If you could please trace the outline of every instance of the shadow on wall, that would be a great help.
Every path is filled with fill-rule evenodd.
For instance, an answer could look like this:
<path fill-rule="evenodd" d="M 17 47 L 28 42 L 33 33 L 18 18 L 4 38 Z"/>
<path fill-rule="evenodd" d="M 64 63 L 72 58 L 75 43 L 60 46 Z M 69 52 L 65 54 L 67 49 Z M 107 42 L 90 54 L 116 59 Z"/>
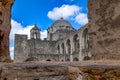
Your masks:
<path fill-rule="evenodd" d="M 0 29 L 0 51 L 2 46 L 1 45 L 1 44 L 4 37 L 4 35 L 2 31 Z"/>

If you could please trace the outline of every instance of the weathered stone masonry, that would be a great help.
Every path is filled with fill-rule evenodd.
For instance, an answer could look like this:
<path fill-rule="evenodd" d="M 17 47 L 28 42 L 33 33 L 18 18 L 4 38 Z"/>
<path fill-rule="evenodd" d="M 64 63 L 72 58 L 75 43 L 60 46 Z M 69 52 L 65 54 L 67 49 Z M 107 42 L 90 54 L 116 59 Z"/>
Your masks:
<path fill-rule="evenodd" d="M 0 0 L 0 61 L 5 61 L 10 60 L 9 51 L 9 36 L 11 28 L 11 7 L 14 1 L 15 0 Z"/>
<path fill-rule="evenodd" d="M 119 40 L 120 35 L 119 34 L 119 14 L 120 16 L 119 10 L 120 12 L 119 4 L 120 4 L 119 0 L 89 0 L 89 26 L 87 30 L 87 28 L 83 30 L 79 30 L 75 32 L 72 36 L 67 37 L 62 40 L 59 40 L 56 44 L 58 51 L 58 53 L 60 53 L 64 50 L 63 49 L 59 51 L 60 47 L 64 45 L 66 46 L 66 54 L 71 53 L 75 50 L 79 50 L 71 45 L 76 44 L 78 44 L 78 41 L 80 44 L 79 49 L 84 52 L 85 51 L 84 48 L 88 48 L 88 45 L 84 45 L 83 40 L 86 44 L 87 40 L 86 39 L 88 36 L 85 37 L 84 35 L 86 35 L 87 31 L 89 32 L 89 38 L 88 39 L 90 47 L 90 51 L 92 55 L 92 59 L 96 59 L 94 60 L 101 59 L 119 59 L 120 41 Z M 120 62 L 116 60 L 117 61 L 107 61 L 101 60 L 100 62 L 98 61 L 90 61 L 76 62 L 78 63 L 73 62 L 65 63 L 67 62 L 61 63 L 56 62 L 58 63 L 53 62 L 49 63 L 36 62 L 20 63 L 0 63 L 0 80 L 120 80 Z M 22 35 L 17 35 L 16 39 L 21 37 L 22 40 L 19 41 L 24 42 L 21 44 L 17 43 L 16 45 L 18 46 L 23 44 L 25 47 L 20 50 L 23 51 L 25 54 L 24 49 L 28 46 L 25 46 L 27 44 L 27 37 L 26 35 L 20 36 Z M 19 54 L 19 56 L 18 60 L 24 60 L 26 59 L 26 55 L 25 58 Z M 4 33 L 1 30 L 0 33 L 0 38 L 2 39 Z M 114 17 L 107 17 L 112 15 L 111 14 L 107 14 L 109 13 L 110 10 L 110 13 L 114 13 L 112 16 L 114 15 Z M 4 1 L 8 1 L 6 0 L 0 0 L 0 10 L 1 8 L 1 2 Z M 84 37 L 82 38 L 78 38 L 78 35 L 83 35 Z M 3 55 L 5 54 L 1 54 L 0 56 L 2 56 L 1 60 L 3 61 Z M 72 43 L 75 41 L 77 41 L 77 43 Z M 96 15 L 96 13 L 99 14 L 101 15 Z M 0 40 L 1 43 L 3 41 L 1 40 Z M 81 33 L 85 33 L 85 34 L 81 34 Z M 2 22 L 2 21 L 0 22 L 1 24 Z M 7 54 L 6 58 L 8 56 Z M 0 15 L 2 14 L 1 12 Z M 12 0 L 8 0 L 10 1 Z M 0 27 L 1 29 L 1 25 Z M 58 46 L 59 44 L 59 48 Z M 83 47 L 83 51 L 82 49 Z"/>
<path fill-rule="evenodd" d="M 103 59 L 117 59 L 118 61 L 120 54 L 120 21 L 119 23 L 120 19 L 120 0 L 87 0 L 89 1 L 88 4 L 89 13 L 88 15 L 89 21 L 88 25 L 89 35 L 90 51 L 92 54 L 92 59 L 98 60 Z"/>
<path fill-rule="evenodd" d="M 47 39 L 43 40 L 40 39 L 40 29 L 35 25 L 31 30 L 30 35 L 31 33 L 30 39 L 27 39 L 27 35 L 22 35 L 16 34 L 15 37 L 15 60 L 16 62 L 33 61 L 76 61 L 89 60 L 91 56 L 89 51 L 88 38 L 88 30 L 87 25 L 82 28 L 78 30 L 75 30 L 70 23 L 62 18 L 56 21 L 52 24 L 50 28 L 48 28 L 48 35 Z"/>

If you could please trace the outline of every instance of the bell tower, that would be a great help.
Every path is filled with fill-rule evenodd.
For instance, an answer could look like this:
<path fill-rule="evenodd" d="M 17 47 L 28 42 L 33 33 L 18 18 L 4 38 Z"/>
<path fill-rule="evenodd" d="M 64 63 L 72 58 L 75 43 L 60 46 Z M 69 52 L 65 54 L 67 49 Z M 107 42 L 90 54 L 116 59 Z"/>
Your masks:
<path fill-rule="evenodd" d="M 33 39 L 40 39 L 40 30 L 37 26 L 36 23 L 35 25 L 30 31 L 30 38 Z"/>

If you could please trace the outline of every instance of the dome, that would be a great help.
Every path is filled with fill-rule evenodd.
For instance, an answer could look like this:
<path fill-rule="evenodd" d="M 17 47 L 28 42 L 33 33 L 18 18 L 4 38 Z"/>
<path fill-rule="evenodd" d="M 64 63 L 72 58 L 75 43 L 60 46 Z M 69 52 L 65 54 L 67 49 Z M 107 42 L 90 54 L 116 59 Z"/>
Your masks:
<path fill-rule="evenodd" d="M 63 19 L 64 18 L 60 18 L 60 19 L 55 21 L 55 22 L 50 26 L 54 28 L 63 27 L 67 27 L 71 28 L 72 26 L 68 21 Z"/>

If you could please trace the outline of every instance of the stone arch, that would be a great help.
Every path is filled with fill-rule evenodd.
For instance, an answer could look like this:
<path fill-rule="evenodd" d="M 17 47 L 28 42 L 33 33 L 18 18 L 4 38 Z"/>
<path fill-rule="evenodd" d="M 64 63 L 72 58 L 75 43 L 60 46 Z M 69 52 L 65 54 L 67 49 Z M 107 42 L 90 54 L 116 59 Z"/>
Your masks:
<path fill-rule="evenodd" d="M 83 32 L 82 37 L 83 41 L 82 39 L 83 45 L 83 47 L 82 52 L 84 57 L 88 56 L 89 51 L 89 47 L 88 34 L 88 29 L 86 28 Z"/>
<path fill-rule="evenodd" d="M 38 38 L 37 37 L 37 32 L 35 32 L 33 36 L 34 39 Z"/>
<path fill-rule="evenodd" d="M 71 44 L 69 38 L 66 43 L 67 47 L 67 53 L 70 54 L 71 54 Z"/>
<path fill-rule="evenodd" d="M 65 46 L 63 42 L 61 46 L 62 50 L 62 54 L 65 54 Z"/>
<path fill-rule="evenodd" d="M 58 44 L 57 49 L 57 53 L 60 54 L 60 46 Z"/>
<path fill-rule="evenodd" d="M 77 33 L 76 35 L 74 35 L 73 39 L 74 45 L 74 49 L 75 53 L 79 52 L 80 45 L 79 42 L 79 38 Z"/>
<path fill-rule="evenodd" d="M 74 61 L 78 61 L 80 60 L 76 57 L 72 60 Z"/>

